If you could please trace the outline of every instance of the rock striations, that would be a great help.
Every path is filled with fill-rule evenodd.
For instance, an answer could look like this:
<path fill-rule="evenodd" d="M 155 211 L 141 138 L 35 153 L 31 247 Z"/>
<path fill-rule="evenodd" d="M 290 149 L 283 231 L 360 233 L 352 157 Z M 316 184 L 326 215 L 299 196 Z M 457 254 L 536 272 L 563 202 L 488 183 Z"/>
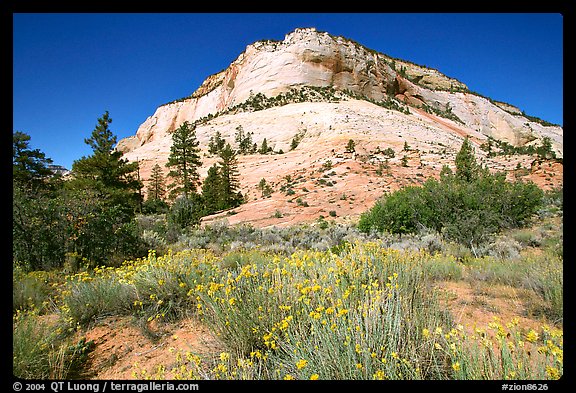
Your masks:
<path fill-rule="evenodd" d="M 169 154 L 172 131 L 185 121 L 196 122 L 197 136 L 205 153 L 202 176 L 216 159 L 207 153 L 208 140 L 218 130 L 233 146 L 235 129 L 240 125 L 245 132 L 252 132 L 258 147 L 264 138 L 276 154 L 240 156 L 240 169 L 243 191 L 252 201 L 236 210 L 238 214 L 229 217 L 229 221 L 249 221 L 259 226 L 311 220 L 328 210 L 339 210 L 339 217 L 358 215 L 383 193 L 428 176 L 437 176 L 442 164 L 451 164 L 463 138 L 468 135 L 476 145 L 477 156 L 491 168 L 508 170 L 512 173 L 519 168 L 534 168 L 533 158 L 525 155 L 511 158 L 489 157 L 478 147 L 490 138 L 516 146 L 539 145 L 544 137 L 550 138 L 557 157 L 563 157 L 563 128 L 523 115 L 518 108 L 470 92 L 466 85 L 435 70 L 376 52 L 344 37 L 336 37 L 312 28 L 303 28 L 287 34 L 283 41 L 259 41 L 252 44 L 226 69 L 209 77 L 191 96 L 161 106 L 141 124 L 135 135 L 121 140 L 117 147 L 127 159 L 141 162 L 141 176 L 146 179 L 154 163 L 164 164 Z M 279 191 L 283 177 L 301 176 L 300 190 L 310 198 L 307 213 Z M 315 180 L 313 174 L 325 161 L 330 161 L 339 180 L 326 187 Z M 278 187 L 272 197 L 263 201 L 255 187 L 262 177 Z M 542 180 L 528 169 L 526 176 L 550 188 L 562 181 L 560 168 L 553 179 L 546 174 Z M 354 207 L 345 206 L 336 196 L 358 193 Z M 353 156 L 344 151 L 349 138 L 356 142 L 356 152 Z M 384 157 L 379 153 L 388 148 L 395 150 L 395 157 Z M 291 150 L 291 143 L 296 135 L 302 140 L 297 149 Z M 388 175 L 371 178 L 375 172 L 381 173 L 385 161 Z M 405 154 L 408 159 L 408 167 L 399 164 Z M 412 148 L 402 152 L 405 141 Z M 313 208 L 312 198 L 317 201 L 317 209 Z M 340 202 L 327 205 L 332 198 Z"/>

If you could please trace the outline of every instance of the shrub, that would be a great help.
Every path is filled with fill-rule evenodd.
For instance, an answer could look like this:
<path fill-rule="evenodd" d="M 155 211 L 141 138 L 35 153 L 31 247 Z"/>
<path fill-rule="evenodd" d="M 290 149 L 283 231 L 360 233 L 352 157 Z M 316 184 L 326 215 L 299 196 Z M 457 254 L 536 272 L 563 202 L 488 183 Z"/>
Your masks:
<path fill-rule="evenodd" d="M 58 283 L 57 275 L 42 271 L 36 271 L 25 273 L 18 267 L 13 268 L 13 284 L 12 288 L 13 298 L 13 312 L 22 311 L 34 311 L 38 313 L 43 313 L 49 310 L 56 292 L 54 288 Z"/>
<path fill-rule="evenodd" d="M 175 225 L 180 228 L 185 228 L 189 226 L 195 226 L 199 224 L 201 216 L 202 216 L 203 204 L 200 196 L 195 194 L 187 198 L 183 197 L 177 198 L 170 210 L 167 216 L 168 222 Z"/>
<path fill-rule="evenodd" d="M 60 337 L 54 327 L 45 322 L 39 322 L 37 316 L 33 313 L 24 313 L 15 317 L 13 328 L 13 375 L 19 378 L 30 379 L 67 379 L 78 378 L 87 359 L 87 355 L 94 347 L 94 343 L 83 338 L 74 344 L 67 340 Z"/>
<path fill-rule="evenodd" d="M 541 205 L 543 193 L 535 184 L 520 182 L 512 183 L 506 182 L 504 176 L 499 174 L 493 175 L 486 172 L 471 181 L 462 180 L 448 174 L 439 180 L 429 179 L 421 186 L 409 186 L 383 197 L 368 211 L 361 216 L 358 227 L 362 231 L 367 233 L 373 229 L 395 233 L 415 232 L 420 225 L 442 232 L 449 238 L 465 244 L 478 244 L 489 239 L 489 236 L 504 228 L 524 226 Z"/>

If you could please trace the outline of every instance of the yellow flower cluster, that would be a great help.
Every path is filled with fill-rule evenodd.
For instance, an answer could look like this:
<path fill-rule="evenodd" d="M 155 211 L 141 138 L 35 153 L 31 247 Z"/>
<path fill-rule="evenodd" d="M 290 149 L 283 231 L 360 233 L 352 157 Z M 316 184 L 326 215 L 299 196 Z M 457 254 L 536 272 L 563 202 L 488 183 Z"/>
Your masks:
<path fill-rule="evenodd" d="M 75 285 L 96 285 L 99 279 L 113 279 L 124 286 L 132 296 L 129 307 L 151 320 L 179 311 L 194 312 L 213 330 L 227 350 L 203 360 L 191 353 L 176 352 L 176 365 L 170 370 L 160 369 L 137 375 L 142 378 L 160 376 L 176 378 L 253 379 L 269 378 L 286 379 L 320 379 L 335 375 L 345 378 L 372 379 L 417 379 L 427 376 L 469 379 L 529 378 L 532 372 L 543 378 L 555 378 L 563 373 L 562 331 L 545 327 L 541 330 L 524 329 L 516 319 L 504 324 L 495 319 L 486 326 L 450 326 L 439 319 L 416 319 L 425 312 L 433 297 L 424 281 L 425 266 L 441 259 L 421 251 L 401 251 L 384 248 L 381 242 L 355 243 L 343 253 L 300 251 L 286 257 L 261 253 L 255 258 L 243 258 L 233 266 L 206 250 L 190 250 L 158 256 L 151 251 L 146 258 L 126 262 L 118 268 L 98 268 L 69 277 L 68 291 Z M 70 292 L 62 291 L 63 297 L 72 296 Z"/>

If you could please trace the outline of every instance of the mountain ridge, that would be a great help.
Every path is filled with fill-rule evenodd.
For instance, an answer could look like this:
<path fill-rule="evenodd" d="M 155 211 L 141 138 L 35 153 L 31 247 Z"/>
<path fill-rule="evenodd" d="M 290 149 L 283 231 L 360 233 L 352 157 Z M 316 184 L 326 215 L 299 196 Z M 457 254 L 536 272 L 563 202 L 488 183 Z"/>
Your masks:
<path fill-rule="evenodd" d="M 326 204 L 353 190 L 364 190 L 356 197 L 362 206 L 336 210 L 338 217 L 356 216 L 382 194 L 439 174 L 442 165 L 451 165 L 464 137 L 469 136 L 475 147 L 478 159 L 493 170 L 507 170 L 512 176 L 517 167 L 532 168 L 526 178 L 539 180 L 541 186 L 550 188 L 562 182 L 561 173 L 551 178 L 545 172 L 541 180 L 531 157 L 525 155 L 511 158 L 489 157 L 481 147 L 491 139 L 518 147 L 539 145 L 545 137 L 550 138 L 557 157 L 563 157 L 563 129 L 526 116 L 513 105 L 495 101 L 469 91 L 466 85 L 435 70 L 381 54 L 343 37 L 335 37 L 311 27 L 288 32 L 283 41 L 257 41 L 249 46 L 225 69 L 209 76 L 191 96 L 162 105 L 140 125 L 135 135 L 121 140 L 117 146 L 129 161 L 140 161 L 140 175 L 146 181 L 153 165 L 159 163 L 162 168 L 169 155 L 172 131 L 185 121 L 193 122 L 203 155 L 202 177 L 217 158 L 206 151 L 209 139 L 217 130 L 235 147 L 234 132 L 238 126 L 254 135 L 254 143 L 260 145 L 265 138 L 274 153 L 266 155 L 243 155 L 239 157 L 242 191 L 252 201 L 242 206 L 230 220 L 250 220 L 257 202 L 265 225 L 276 211 L 293 211 L 282 215 L 287 221 L 310 221 L 314 215 L 328 213 Z M 280 190 L 284 177 L 296 174 L 305 178 L 302 187 L 310 192 L 298 194 L 301 198 L 308 195 L 318 200 L 318 209 L 296 208 Z M 317 180 L 322 165 L 330 160 L 335 168 L 357 168 L 339 171 L 342 181 L 327 188 Z M 262 201 L 256 184 L 263 178 L 276 187 L 269 201 Z M 370 179 L 384 163 L 390 166 L 388 179 Z M 345 144 L 350 138 L 356 142 L 357 154 L 353 157 L 345 152 Z M 300 133 L 303 139 L 297 149 L 291 149 L 291 140 Z M 386 158 L 380 153 L 386 148 L 394 149 L 395 158 Z M 403 167 L 401 159 L 406 154 L 409 166 Z M 403 151 L 404 142 L 413 147 L 410 151 Z M 369 174 L 363 180 L 357 173 Z M 277 224 L 283 220 L 271 220 Z"/>

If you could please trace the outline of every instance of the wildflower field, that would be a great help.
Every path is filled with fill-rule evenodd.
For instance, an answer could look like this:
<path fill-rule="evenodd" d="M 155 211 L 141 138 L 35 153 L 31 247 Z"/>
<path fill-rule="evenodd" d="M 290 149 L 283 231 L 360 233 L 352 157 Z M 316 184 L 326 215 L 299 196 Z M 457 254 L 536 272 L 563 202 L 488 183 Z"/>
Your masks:
<path fill-rule="evenodd" d="M 39 378 L 72 378 L 94 343 L 69 341 L 108 316 L 126 315 L 145 323 L 195 318 L 216 336 L 222 349 L 210 354 L 172 349 L 173 361 L 150 372 L 133 365 L 132 376 L 138 379 L 326 379 L 330 380 L 401 379 L 405 380 L 504 379 L 557 379 L 563 374 L 562 287 L 562 257 L 549 251 L 520 258 L 515 262 L 488 256 L 459 259 L 449 253 L 392 249 L 379 240 L 348 243 L 335 250 L 301 250 L 287 255 L 259 250 L 239 250 L 218 254 L 206 249 L 190 249 L 157 256 L 153 250 L 144 258 L 124 262 L 120 267 L 100 267 L 68 275 L 14 272 L 15 288 L 14 307 L 14 372 L 17 376 Z M 497 282 L 534 291 L 547 303 L 542 320 L 558 322 L 541 324 L 538 328 L 523 326 L 518 317 L 507 320 L 494 319 L 484 325 L 458 321 L 442 303 L 437 283 L 444 281 L 480 280 Z M 57 313 L 58 321 L 50 327 L 40 321 L 47 312 Z M 26 288 L 34 288 L 34 296 L 27 296 Z"/>

